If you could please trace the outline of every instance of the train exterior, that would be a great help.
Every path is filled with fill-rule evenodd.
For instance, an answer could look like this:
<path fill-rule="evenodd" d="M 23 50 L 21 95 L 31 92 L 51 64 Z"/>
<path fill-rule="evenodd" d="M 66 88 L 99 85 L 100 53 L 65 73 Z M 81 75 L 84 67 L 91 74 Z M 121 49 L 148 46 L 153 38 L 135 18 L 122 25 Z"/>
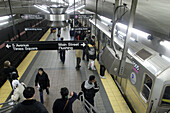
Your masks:
<path fill-rule="evenodd" d="M 115 57 L 115 54 L 109 46 L 110 44 L 110 39 L 111 33 L 104 28 L 104 27 L 99 24 L 97 24 L 97 44 L 101 45 L 97 48 L 100 49 L 100 46 L 106 45 L 107 46 L 104 51 L 103 58 L 102 58 L 105 63 L 104 63 L 109 73 L 114 76 L 114 78 L 117 84 L 124 95 L 130 103 L 136 113 L 168 113 L 168 110 L 170 110 L 170 63 L 161 57 L 160 56 L 157 52 L 138 42 L 133 41 L 129 42 L 129 46 L 128 50 L 127 61 L 128 62 L 126 66 L 129 67 L 126 74 L 122 76 L 119 76 L 117 70 L 119 66 L 118 64 L 120 63 L 120 58 L 119 59 Z M 117 37 L 114 40 L 117 50 L 120 57 L 121 55 L 123 47 L 123 40 Z M 92 23 L 91 26 L 94 27 L 94 21 L 89 21 Z M 108 65 L 108 62 L 113 62 L 113 63 Z M 95 28 L 91 28 L 92 30 Z M 117 68 L 114 67 L 117 66 Z M 91 31 L 94 32 L 96 31 Z M 113 55 L 112 57 L 110 56 Z M 132 65 L 134 66 L 129 66 Z"/>

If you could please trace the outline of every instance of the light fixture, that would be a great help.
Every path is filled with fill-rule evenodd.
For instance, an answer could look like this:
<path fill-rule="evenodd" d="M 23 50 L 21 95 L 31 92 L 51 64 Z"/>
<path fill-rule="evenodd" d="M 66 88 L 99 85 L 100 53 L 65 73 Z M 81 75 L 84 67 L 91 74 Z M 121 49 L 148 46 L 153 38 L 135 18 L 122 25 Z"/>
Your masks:
<path fill-rule="evenodd" d="M 2 16 L 1 18 L 0 16 L 0 21 L 6 20 L 10 18 L 12 16 Z"/>
<path fill-rule="evenodd" d="M 42 5 L 35 5 L 33 6 L 41 10 L 42 10 L 47 13 L 51 13 L 46 9 L 48 8 L 44 5 L 40 6 Z"/>
<path fill-rule="evenodd" d="M 165 40 L 164 41 L 160 41 L 160 45 L 161 45 L 169 49 L 170 49 L 170 42 Z"/>
<path fill-rule="evenodd" d="M 106 17 L 99 15 L 98 15 L 101 19 L 101 20 L 105 22 L 109 23 L 113 22 L 111 21 L 113 20 Z"/>
<path fill-rule="evenodd" d="M 82 8 L 86 6 L 84 5 L 81 6 L 76 8 L 75 9 L 75 11 L 81 9 Z M 66 13 L 69 14 L 73 12 L 74 12 L 74 9 L 71 9 L 72 10 L 67 10 Z"/>
<path fill-rule="evenodd" d="M 132 33 L 137 34 L 135 35 L 143 37 L 147 39 L 149 38 L 147 37 L 151 35 L 147 33 L 134 28 L 132 28 Z M 125 30 L 127 30 L 127 25 L 121 23 L 117 23 L 116 25 L 121 28 Z"/>
<path fill-rule="evenodd" d="M 0 23 L 0 26 L 10 23 L 7 21 L 5 22 Z"/>
<path fill-rule="evenodd" d="M 161 55 L 161 57 L 169 62 L 170 62 L 170 58 L 164 55 Z"/>
<path fill-rule="evenodd" d="M 105 25 L 106 26 L 108 26 L 108 24 L 102 21 L 101 23 Z"/>

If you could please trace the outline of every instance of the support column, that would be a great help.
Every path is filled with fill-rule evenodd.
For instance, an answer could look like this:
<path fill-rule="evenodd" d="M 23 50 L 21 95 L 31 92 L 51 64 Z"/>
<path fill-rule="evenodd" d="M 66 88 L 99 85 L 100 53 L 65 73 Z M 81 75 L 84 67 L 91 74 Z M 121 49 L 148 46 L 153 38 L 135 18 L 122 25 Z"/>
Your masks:
<path fill-rule="evenodd" d="M 130 39 L 131 33 L 131 31 L 133 27 L 133 25 L 135 14 L 138 1 L 139 0 L 132 0 L 131 8 L 130 13 L 130 17 L 127 31 L 126 32 L 126 37 L 124 43 L 124 47 L 121 60 L 119 70 L 119 74 L 120 76 L 123 75 L 125 66 L 126 59 L 128 48 L 129 47 L 128 44 Z"/>

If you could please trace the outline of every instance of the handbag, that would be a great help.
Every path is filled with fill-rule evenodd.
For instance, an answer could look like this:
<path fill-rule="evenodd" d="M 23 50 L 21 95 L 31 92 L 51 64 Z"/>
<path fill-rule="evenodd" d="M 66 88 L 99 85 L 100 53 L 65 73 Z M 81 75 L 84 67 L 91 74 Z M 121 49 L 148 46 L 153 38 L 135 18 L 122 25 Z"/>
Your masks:
<path fill-rule="evenodd" d="M 63 113 L 69 101 L 69 99 L 67 99 L 67 101 L 63 109 L 62 113 Z"/>

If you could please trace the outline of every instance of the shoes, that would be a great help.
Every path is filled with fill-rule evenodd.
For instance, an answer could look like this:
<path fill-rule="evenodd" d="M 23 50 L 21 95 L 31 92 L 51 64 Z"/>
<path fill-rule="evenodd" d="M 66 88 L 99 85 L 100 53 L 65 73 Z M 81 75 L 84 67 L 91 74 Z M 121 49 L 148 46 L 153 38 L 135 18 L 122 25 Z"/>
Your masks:
<path fill-rule="evenodd" d="M 97 69 L 95 67 L 91 70 L 95 71 Z"/>
<path fill-rule="evenodd" d="M 106 79 L 106 78 L 107 77 L 103 76 L 100 75 L 101 78 Z"/>

